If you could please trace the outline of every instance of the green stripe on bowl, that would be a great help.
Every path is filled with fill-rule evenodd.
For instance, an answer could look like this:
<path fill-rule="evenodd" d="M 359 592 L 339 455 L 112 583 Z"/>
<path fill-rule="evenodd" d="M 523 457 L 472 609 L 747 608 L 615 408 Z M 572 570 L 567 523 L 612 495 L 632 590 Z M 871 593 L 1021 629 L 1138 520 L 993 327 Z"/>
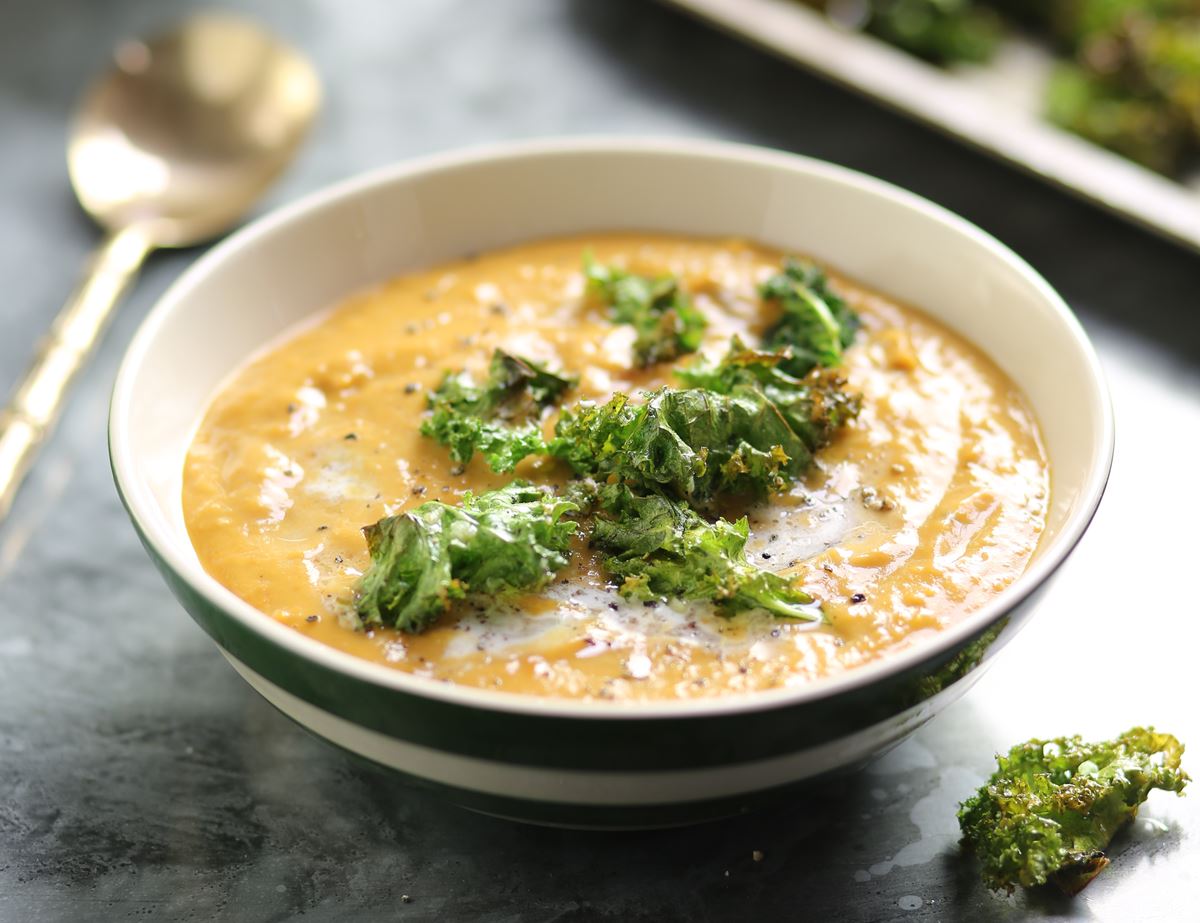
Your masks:
<path fill-rule="evenodd" d="M 192 617 L 224 650 L 275 685 L 318 708 L 372 731 L 448 753 L 511 764 L 569 769 L 623 771 L 701 769 L 771 759 L 827 743 L 898 716 L 923 696 L 953 684 L 961 677 L 937 678 L 959 655 L 995 627 L 984 627 L 976 636 L 906 672 L 863 687 L 856 687 L 835 696 L 741 713 L 640 717 L 632 710 L 582 718 L 514 712 L 455 703 L 364 681 L 293 654 L 204 597 L 167 563 L 134 520 L 138 535 L 159 571 Z M 996 623 L 1008 620 L 986 655 L 990 656 L 1008 640 L 1031 611 L 1036 592 Z M 984 657 L 971 660 L 972 669 Z"/>
<path fill-rule="evenodd" d="M 147 543 L 147 549 L 169 584 L 194 619 L 223 649 L 274 684 L 318 708 L 379 733 L 443 751 L 483 759 L 534 766 L 584 769 L 637 770 L 693 769 L 762 760 L 826 743 L 894 717 L 913 704 L 914 693 L 962 650 L 952 650 L 882 684 L 855 689 L 833 698 L 741 714 L 641 718 L 629 713 L 583 719 L 508 712 L 457 704 L 365 682 L 301 658 L 279 647 L 197 593 Z M 1024 613 L 1013 612 L 1001 636 L 1002 642 L 1022 620 Z"/>

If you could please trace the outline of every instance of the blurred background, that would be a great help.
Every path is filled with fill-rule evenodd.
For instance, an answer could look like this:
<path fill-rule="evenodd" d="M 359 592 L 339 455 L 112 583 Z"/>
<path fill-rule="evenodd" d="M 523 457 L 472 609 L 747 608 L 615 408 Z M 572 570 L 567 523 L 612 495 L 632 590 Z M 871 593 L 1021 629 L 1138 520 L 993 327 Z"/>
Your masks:
<path fill-rule="evenodd" d="M 1195 310 L 1200 257 L 663 4 L 641 0 L 262 0 L 215 5 L 250 15 L 310 55 L 324 83 L 324 108 L 293 166 L 258 205 L 259 213 L 342 177 L 419 154 L 503 139 L 563 134 L 654 134 L 739 140 L 823 158 L 890 180 L 956 211 L 1006 242 L 1049 278 L 1081 316 L 1110 374 L 1118 410 L 1119 454 L 1109 499 L 1047 606 L 1058 611 L 1035 621 L 965 700 L 819 809 L 807 804 L 696 830 L 625 836 L 528 829 L 468 814 L 359 766 L 289 725 L 237 678 L 171 598 L 142 551 L 112 489 L 104 443 L 108 396 L 122 351 L 154 300 L 200 250 L 155 254 L 76 390 L 0 537 L 0 919 L 338 919 L 349 913 L 417 919 L 931 919 L 1186 919 L 1199 865 L 1188 831 L 1200 818 L 1188 805 L 1162 808 L 1163 836 L 1138 828 L 1120 848 L 1131 853 L 1074 905 L 1042 896 L 994 898 L 956 861 L 954 806 L 987 772 L 994 751 L 1033 734 L 1105 733 L 1145 720 L 1146 700 L 1159 703 L 1163 725 L 1190 712 L 1178 698 L 1194 670 L 1188 648 L 1131 631 L 1144 601 L 1182 617 L 1198 614 L 1187 594 L 1191 519 L 1200 509 L 1190 489 L 1200 440 L 1200 314 Z M 144 0 L 7 0 L 0 12 L 0 389 L 8 393 L 67 295 L 99 234 L 73 201 L 63 151 L 71 111 L 87 82 L 105 69 L 119 40 L 161 32 L 201 4 Z M 1066 703 L 1018 695 L 1030 675 L 1070 669 L 1117 700 L 1086 729 Z M 1139 708 L 1121 703 L 1122 676 L 1139 656 L 1154 662 L 1137 682 L 1153 686 Z M 1132 554 L 1152 560 L 1163 580 L 1113 586 Z"/>

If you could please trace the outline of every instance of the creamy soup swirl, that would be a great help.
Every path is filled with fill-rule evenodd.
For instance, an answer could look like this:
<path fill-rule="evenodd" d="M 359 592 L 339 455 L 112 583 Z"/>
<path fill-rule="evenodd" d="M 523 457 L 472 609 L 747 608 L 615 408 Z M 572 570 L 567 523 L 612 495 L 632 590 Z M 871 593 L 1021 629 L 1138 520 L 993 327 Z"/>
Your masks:
<path fill-rule="evenodd" d="M 575 396 L 598 400 L 673 383 L 671 364 L 633 368 L 631 328 L 614 324 L 583 294 L 582 253 L 647 274 L 674 273 L 709 320 L 702 351 L 719 357 L 734 333 L 753 341 L 769 321 L 756 287 L 779 266 L 783 253 L 751 242 L 613 233 L 532 243 L 409 275 L 353 297 L 241 368 L 214 397 L 187 456 L 183 492 L 185 520 L 200 561 L 216 579 L 269 616 L 329 645 L 399 670 L 465 685 L 556 697 L 641 700 L 701 697 L 802 684 L 858 666 L 921 640 L 979 607 L 1023 573 L 1037 548 L 1048 506 L 1048 466 L 1036 422 L 1021 393 L 979 350 L 921 313 L 831 272 L 832 284 L 862 318 L 863 328 L 844 358 L 849 387 L 863 394 L 861 415 L 822 452 L 805 482 L 746 509 L 751 532 L 746 554 L 757 565 L 794 577 L 823 605 L 826 621 L 814 626 L 751 612 L 724 619 L 707 604 L 645 604 L 623 600 L 583 538 L 576 542 L 570 564 L 542 591 L 506 600 L 457 604 L 423 634 L 358 630 L 347 614 L 355 585 L 369 563 L 361 527 L 432 499 L 447 501 L 508 483 L 512 476 L 490 473 L 481 457 L 458 467 L 441 446 L 417 432 L 428 395 L 447 370 L 470 369 L 482 374 L 495 347 L 580 374 Z M 528 458 L 516 473 L 531 481 L 561 484 L 569 475 L 559 462 Z"/>

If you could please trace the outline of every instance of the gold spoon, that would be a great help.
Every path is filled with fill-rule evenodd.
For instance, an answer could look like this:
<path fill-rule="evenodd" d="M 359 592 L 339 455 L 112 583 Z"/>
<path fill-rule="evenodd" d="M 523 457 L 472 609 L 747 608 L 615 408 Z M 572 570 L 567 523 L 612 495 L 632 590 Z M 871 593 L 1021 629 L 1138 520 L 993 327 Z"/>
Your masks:
<path fill-rule="evenodd" d="M 119 298 L 131 284 L 146 256 L 155 248 L 191 246 L 217 236 L 237 221 L 290 161 L 317 111 L 321 91 L 314 70 L 301 55 L 243 19 L 222 14 L 194 17 L 176 31 L 150 42 L 129 41 L 116 49 L 114 69 L 87 92 L 77 113 L 67 150 L 70 179 L 81 205 L 107 231 L 83 278 L 58 315 L 33 364 L 0 417 L 0 521 L 7 514 L 22 479 L 55 422 L 67 388 L 103 332 Z"/>

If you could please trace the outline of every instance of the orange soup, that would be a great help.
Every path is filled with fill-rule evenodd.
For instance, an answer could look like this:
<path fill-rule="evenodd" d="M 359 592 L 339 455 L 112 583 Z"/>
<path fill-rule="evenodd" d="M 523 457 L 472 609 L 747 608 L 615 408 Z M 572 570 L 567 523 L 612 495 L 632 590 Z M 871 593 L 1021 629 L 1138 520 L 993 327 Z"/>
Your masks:
<path fill-rule="evenodd" d="M 429 394 L 449 369 L 483 372 L 495 347 L 579 374 L 572 398 L 605 399 L 673 383 L 673 368 L 696 357 L 634 369 L 631 328 L 615 324 L 583 291 L 582 254 L 645 274 L 674 274 L 709 320 L 701 352 L 719 358 L 734 333 L 753 343 L 769 321 L 757 286 L 779 268 L 783 253 L 752 242 L 615 234 L 535 242 L 407 276 L 355 296 L 241 368 L 217 394 L 198 430 L 185 465 L 183 503 L 187 527 L 202 564 L 217 580 L 267 615 L 326 644 L 392 668 L 455 683 L 546 696 L 607 699 L 689 698 L 795 685 L 856 667 L 921 640 L 979 607 L 1023 573 L 1036 550 L 1048 507 L 1048 467 L 1036 422 L 1020 391 L 978 349 L 914 309 L 831 272 L 831 285 L 861 317 L 863 327 L 843 360 L 849 388 L 862 394 L 862 412 L 819 456 L 805 481 L 748 507 L 750 561 L 793 578 L 820 602 L 826 619 L 818 625 L 784 620 L 754 610 L 725 618 L 706 603 L 647 604 L 622 598 L 583 538 L 575 542 L 569 565 L 540 591 L 504 599 L 456 603 L 423 634 L 360 629 L 353 614 L 354 588 L 369 562 L 361 527 L 433 499 L 454 503 L 465 492 L 504 486 L 514 475 L 493 474 L 478 455 L 466 467 L 452 463 L 445 448 L 418 432 Z M 570 473 L 558 462 L 540 457 L 523 461 L 515 474 L 534 482 L 562 484 Z"/>

